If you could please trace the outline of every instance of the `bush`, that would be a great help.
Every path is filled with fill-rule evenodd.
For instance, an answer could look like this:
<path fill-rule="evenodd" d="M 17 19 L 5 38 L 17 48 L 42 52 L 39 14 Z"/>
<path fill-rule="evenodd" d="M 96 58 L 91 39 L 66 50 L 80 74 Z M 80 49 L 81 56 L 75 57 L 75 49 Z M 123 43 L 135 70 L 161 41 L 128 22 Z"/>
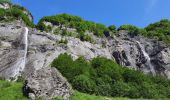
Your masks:
<path fill-rule="evenodd" d="M 62 32 L 61 36 L 62 35 L 63 36 L 67 36 L 68 33 L 66 29 L 63 29 Z"/>
<path fill-rule="evenodd" d="M 25 22 L 25 24 L 31 27 L 34 27 L 34 25 L 32 21 L 30 21 L 30 20 L 26 14 L 25 15 L 22 9 L 21 9 L 17 6 L 13 6 L 9 9 L 5 9 L 7 10 L 1 9 L 0 10 L 0 19 L 1 21 L 5 20 L 9 21 L 21 19 Z"/>
<path fill-rule="evenodd" d="M 77 37 L 78 38 L 82 41 L 90 41 L 88 42 L 93 43 L 94 41 L 92 37 L 87 34 L 86 34 L 82 32 L 80 32 Z"/>
<path fill-rule="evenodd" d="M 155 38 L 161 41 L 165 41 L 164 42 L 169 44 L 170 42 L 170 21 L 167 19 L 163 19 L 158 22 L 151 24 L 144 28 L 146 29 L 148 33 L 147 36 L 151 38 Z"/>
<path fill-rule="evenodd" d="M 137 87 L 139 87 L 139 94 L 143 96 L 143 98 L 149 98 L 147 99 L 157 98 L 158 92 L 159 91 L 155 89 L 157 88 L 153 85 L 155 84 L 150 84 L 146 82 L 142 82 L 144 83 L 141 83 L 141 85 Z"/>
<path fill-rule="evenodd" d="M 118 30 L 127 30 L 129 34 L 129 35 L 133 37 L 133 36 L 137 36 L 139 33 L 140 35 L 139 30 L 136 26 L 130 25 L 123 25 L 119 27 Z"/>
<path fill-rule="evenodd" d="M 139 71 L 132 70 L 121 66 L 117 64 L 113 61 L 102 57 L 98 57 L 91 60 L 92 61 L 87 61 L 82 57 L 78 58 L 77 60 L 73 61 L 70 55 L 65 54 L 61 54 L 60 56 L 53 61 L 52 66 L 55 67 L 60 70 L 61 73 L 67 78 L 74 88 L 82 92 L 92 94 L 108 96 L 119 97 L 140 98 L 170 98 L 169 91 L 170 93 L 170 80 L 167 79 L 160 76 L 155 76 L 146 75 L 143 73 Z"/>
<path fill-rule="evenodd" d="M 108 27 L 109 30 L 114 33 L 116 32 L 116 26 L 114 25 L 112 25 Z"/>
<path fill-rule="evenodd" d="M 126 71 L 125 69 L 122 75 L 124 77 L 124 81 L 128 83 L 128 82 L 132 82 L 137 84 L 141 84 L 143 82 L 150 82 L 150 79 L 149 81 L 146 75 L 143 75 L 145 74 L 139 71 L 134 71 L 126 68 Z"/>
<path fill-rule="evenodd" d="M 5 10 L 4 9 L 0 9 L 0 20 L 3 20 L 5 15 Z"/>
<path fill-rule="evenodd" d="M 94 93 L 94 92 L 96 85 L 94 81 L 87 76 L 85 75 L 79 75 L 74 78 L 72 83 L 74 88 L 85 93 L 90 93 L 88 94 Z"/>
<path fill-rule="evenodd" d="M 111 96 L 112 92 L 112 87 L 110 83 L 109 82 L 113 83 L 112 82 L 112 79 L 108 76 L 103 77 L 98 78 L 96 77 L 95 81 L 97 86 L 95 88 L 95 92 L 93 92 L 97 95 L 110 96 Z"/>
<path fill-rule="evenodd" d="M 74 72 L 74 67 L 75 65 L 73 61 L 71 56 L 66 54 L 66 53 L 59 55 L 59 57 L 55 59 L 51 65 L 52 67 L 56 67 L 59 71 L 60 70 L 61 73 L 66 77 L 68 77 L 66 78 L 70 81 L 76 76 L 72 74 L 74 73 L 71 72 Z"/>
<path fill-rule="evenodd" d="M 43 31 L 45 31 L 45 30 L 47 26 L 44 27 L 44 23 L 45 21 L 48 22 L 52 23 L 54 25 L 58 25 L 61 29 L 62 27 L 69 28 L 74 28 L 76 29 L 78 33 L 83 33 L 87 31 L 92 32 L 96 35 L 100 37 L 103 36 L 104 36 L 104 32 L 107 28 L 108 29 L 105 25 L 97 23 L 96 23 L 89 21 L 84 20 L 81 18 L 77 16 L 73 16 L 68 14 L 59 14 L 61 15 L 49 16 L 43 17 L 38 23 L 37 28 Z"/>
<path fill-rule="evenodd" d="M 102 77 L 103 75 L 107 75 L 111 77 L 112 79 L 112 81 L 117 81 L 122 79 L 121 74 L 121 69 L 119 67 L 121 66 L 119 66 L 111 60 L 105 59 L 107 58 L 99 57 L 98 58 L 94 58 L 91 62 L 92 66 L 95 70 L 98 76 L 98 77 Z"/>
<path fill-rule="evenodd" d="M 68 42 L 68 40 L 66 39 L 61 39 L 59 42 L 59 44 L 67 44 Z"/>
<path fill-rule="evenodd" d="M 128 87 L 130 86 L 126 83 L 119 81 L 113 84 L 113 88 L 112 92 L 113 90 L 112 95 L 114 97 L 126 97 L 128 93 L 131 88 L 132 87 Z"/>

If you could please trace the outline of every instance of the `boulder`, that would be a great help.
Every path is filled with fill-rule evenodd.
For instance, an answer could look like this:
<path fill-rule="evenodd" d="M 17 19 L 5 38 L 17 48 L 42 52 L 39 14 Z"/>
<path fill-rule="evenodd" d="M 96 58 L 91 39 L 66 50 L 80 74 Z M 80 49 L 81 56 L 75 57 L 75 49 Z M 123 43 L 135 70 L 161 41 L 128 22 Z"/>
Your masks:
<path fill-rule="evenodd" d="M 54 68 L 47 67 L 36 71 L 31 75 L 27 78 L 24 88 L 24 92 L 33 100 L 35 100 L 36 97 L 40 97 L 46 100 L 50 100 L 55 97 L 62 97 L 67 100 L 69 100 L 71 96 L 73 93 L 72 87 L 69 84 L 66 79 L 62 76 L 58 70 Z"/>

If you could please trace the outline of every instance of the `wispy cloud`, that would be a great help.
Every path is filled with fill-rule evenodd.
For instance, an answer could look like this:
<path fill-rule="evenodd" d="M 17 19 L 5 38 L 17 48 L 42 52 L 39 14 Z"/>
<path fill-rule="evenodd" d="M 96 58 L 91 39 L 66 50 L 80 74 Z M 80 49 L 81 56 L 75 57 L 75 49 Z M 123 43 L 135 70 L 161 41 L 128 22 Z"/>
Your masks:
<path fill-rule="evenodd" d="M 156 6 L 159 0 L 147 0 L 147 4 L 145 10 L 146 14 L 147 14 L 151 13 Z"/>

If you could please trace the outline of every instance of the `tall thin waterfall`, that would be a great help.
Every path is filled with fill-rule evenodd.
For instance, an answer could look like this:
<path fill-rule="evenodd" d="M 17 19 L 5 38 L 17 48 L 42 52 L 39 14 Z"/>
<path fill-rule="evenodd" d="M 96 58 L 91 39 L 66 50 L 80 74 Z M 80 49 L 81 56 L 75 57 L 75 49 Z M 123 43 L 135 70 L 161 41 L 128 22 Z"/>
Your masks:
<path fill-rule="evenodd" d="M 18 51 L 21 51 L 19 53 L 21 57 L 18 59 L 17 60 L 15 64 L 16 65 L 12 65 L 14 66 L 10 68 L 13 68 L 10 70 L 13 70 L 11 77 L 15 79 L 16 80 L 18 76 L 20 76 L 22 71 L 24 70 L 26 64 L 26 60 L 28 45 L 28 31 L 29 31 L 27 27 L 25 27 L 24 30 L 24 32 L 22 36 L 23 36 L 21 42 L 21 46 L 18 48 L 22 48 Z"/>
<path fill-rule="evenodd" d="M 24 48 L 24 58 L 23 56 L 24 61 L 24 65 L 22 69 L 22 71 L 25 67 L 26 63 L 26 59 L 28 47 L 28 31 L 29 31 L 27 27 L 25 27 L 24 40 L 24 45 L 25 43 Z"/>
<path fill-rule="evenodd" d="M 150 58 L 148 54 L 145 50 L 145 49 L 141 44 L 139 41 L 136 41 L 139 46 L 140 47 L 143 54 L 147 61 L 146 64 L 147 62 L 147 66 L 149 66 L 150 70 L 153 75 L 157 74 L 156 73 L 154 69 L 154 67 L 151 63 Z"/>

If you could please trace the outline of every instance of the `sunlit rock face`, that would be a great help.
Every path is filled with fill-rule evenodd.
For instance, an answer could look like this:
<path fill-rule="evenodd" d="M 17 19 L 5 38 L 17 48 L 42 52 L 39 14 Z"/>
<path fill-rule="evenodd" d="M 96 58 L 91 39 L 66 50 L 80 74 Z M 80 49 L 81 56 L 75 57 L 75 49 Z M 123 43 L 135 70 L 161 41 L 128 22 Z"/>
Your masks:
<path fill-rule="evenodd" d="M 118 63 L 124 66 L 138 70 L 140 70 L 146 73 L 154 75 L 159 74 L 169 77 L 169 69 L 170 67 L 168 62 L 170 61 L 169 50 L 170 47 L 167 45 L 163 43 L 156 40 L 150 39 L 144 38 L 146 37 L 138 36 L 132 37 L 128 35 L 129 34 L 125 31 L 119 31 L 119 32 L 114 38 L 109 40 L 111 47 L 113 51 L 112 54 L 114 57 L 117 63 Z"/>
<path fill-rule="evenodd" d="M 85 41 L 83 42 L 76 38 L 72 37 L 63 37 L 59 35 L 55 35 L 50 33 L 41 32 L 35 29 L 30 28 L 26 29 L 24 25 L 20 21 L 16 21 L 8 24 L 6 23 L 0 23 L 0 41 L 1 39 L 0 45 L 1 49 L 0 53 L 1 57 L 0 58 L 0 76 L 7 78 L 5 79 L 15 78 L 22 73 L 22 75 L 26 77 L 29 76 L 37 70 L 39 70 L 45 67 L 49 67 L 50 63 L 57 57 L 62 53 L 67 53 L 72 55 L 73 59 L 77 59 L 78 57 L 83 56 L 88 60 L 98 56 L 107 57 L 105 58 L 114 59 L 118 63 L 124 66 L 138 70 L 140 70 L 146 73 L 153 74 L 153 75 L 160 74 L 169 77 L 169 72 L 170 64 L 169 66 L 170 58 L 170 47 L 167 45 L 161 42 L 140 36 L 130 37 L 126 31 L 119 31 L 114 37 L 104 38 L 96 38 L 96 43 L 94 44 Z M 67 44 L 58 43 L 63 38 L 68 40 Z M 104 48 L 101 41 L 106 41 Z M 25 67 L 16 67 L 19 66 L 24 66 Z M 25 32 L 28 31 L 28 34 Z"/>
<path fill-rule="evenodd" d="M 158 75 L 156 74 L 162 75 L 170 79 L 170 46 L 156 40 L 148 39 L 144 37 L 140 36 L 129 36 L 127 31 L 120 31 L 112 37 L 107 37 L 100 38 L 93 36 L 96 41 L 95 43 L 86 42 L 74 37 L 69 37 L 57 35 L 51 33 L 41 32 L 37 29 L 26 27 L 20 19 L 20 21 L 16 21 L 9 23 L 0 23 L 0 77 L 9 80 L 17 80 L 18 76 L 22 76 L 26 81 L 24 89 L 25 92 L 29 97 L 33 99 L 38 96 L 45 97 L 43 98 L 49 99 L 55 96 L 61 96 L 69 100 L 73 92 L 71 87 L 65 78 L 55 68 L 51 68 L 51 62 L 62 53 L 67 53 L 71 55 L 74 60 L 83 55 L 87 60 L 91 60 L 91 59 L 99 56 L 104 57 L 115 60 L 119 64 L 129 68 L 134 68 L 132 69 L 140 70 L 147 74 Z M 67 39 L 68 43 L 59 43 L 63 39 Z M 105 45 L 103 47 L 103 41 Z"/>
<path fill-rule="evenodd" d="M 23 71 L 25 67 L 26 61 L 27 50 L 28 44 L 28 28 L 26 27 L 15 25 L 14 24 L 16 23 L 13 23 L 13 25 L 4 24 L 0 24 L 1 25 L 0 32 L 0 57 L 0 76 L 6 78 L 4 79 L 12 80 L 16 80 L 18 76 L 20 76 Z"/>
<path fill-rule="evenodd" d="M 10 4 L 8 3 L 0 3 L 0 8 L 5 9 L 9 9 L 10 8 Z"/>
<path fill-rule="evenodd" d="M 92 44 L 88 42 L 83 42 L 76 38 L 71 37 L 61 37 L 63 36 L 58 35 L 54 35 L 50 33 L 41 32 L 35 29 L 29 28 L 24 26 L 23 22 L 19 21 L 14 21 L 16 22 L 8 23 L 0 23 L 0 77 L 5 79 L 14 81 L 17 80 L 18 76 L 22 76 L 26 81 L 25 88 L 25 93 L 32 99 L 37 96 L 41 96 L 47 99 L 49 99 L 55 96 L 62 96 L 67 99 L 71 98 L 72 92 L 73 92 L 71 87 L 67 81 L 57 70 L 58 69 L 52 68 L 50 66 L 51 62 L 62 53 L 66 53 L 70 54 L 73 58 L 73 59 L 77 59 L 80 56 L 84 56 L 87 60 L 91 60 L 93 58 L 98 56 L 102 56 L 107 58 L 112 59 L 112 56 L 108 48 L 103 48 L 101 44 Z M 59 41 L 63 38 L 64 38 L 68 40 L 68 44 L 59 43 Z M 36 92 L 39 91 L 43 91 L 39 93 Z"/>

